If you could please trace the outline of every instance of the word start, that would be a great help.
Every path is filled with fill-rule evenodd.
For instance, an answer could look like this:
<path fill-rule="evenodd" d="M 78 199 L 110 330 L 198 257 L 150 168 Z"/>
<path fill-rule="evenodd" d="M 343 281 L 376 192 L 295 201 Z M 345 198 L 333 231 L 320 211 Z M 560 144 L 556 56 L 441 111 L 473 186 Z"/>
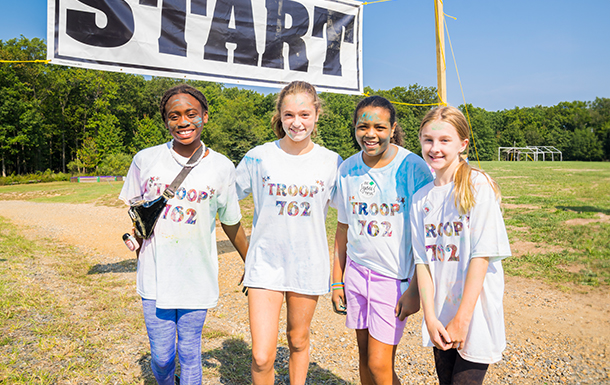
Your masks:
<path fill-rule="evenodd" d="M 354 16 L 316 6 L 312 16 L 304 5 L 296 1 L 286 0 L 266 0 L 266 32 L 265 49 L 260 61 L 262 67 L 278 69 L 284 69 L 284 60 L 283 49 L 285 42 L 289 48 L 288 66 L 290 70 L 307 72 L 309 67 L 306 45 L 304 38 L 313 22 L 312 37 L 322 39 L 326 36 L 326 55 L 323 67 L 323 74 L 341 76 L 340 50 L 342 42 L 354 44 Z M 207 41 L 204 46 L 203 59 L 228 63 L 229 57 L 226 43 L 234 43 L 236 47 L 233 52 L 233 63 L 251 66 L 258 66 L 259 61 L 251 0 L 218 0 L 215 5 Z M 105 14 L 107 22 L 103 28 L 97 27 L 95 13 L 81 10 L 67 9 L 66 32 L 72 38 L 86 45 L 108 48 L 119 47 L 129 42 L 134 35 L 135 25 L 133 8 L 124 0 L 79 0 L 80 2 L 96 9 Z M 161 21 L 158 42 L 159 53 L 185 57 L 187 53 L 187 43 L 185 37 L 185 31 L 187 15 L 187 0 L 139 0 L 139 6 L 148 7 L 158 7 L 161 1 Z M 190 0 L 190 14 L 207 16 L 207 0 Z M 287 14 L 292 21 L 292 26 L 286 27 Z M 231 24 L 232 14 L 235 20 Z"/>

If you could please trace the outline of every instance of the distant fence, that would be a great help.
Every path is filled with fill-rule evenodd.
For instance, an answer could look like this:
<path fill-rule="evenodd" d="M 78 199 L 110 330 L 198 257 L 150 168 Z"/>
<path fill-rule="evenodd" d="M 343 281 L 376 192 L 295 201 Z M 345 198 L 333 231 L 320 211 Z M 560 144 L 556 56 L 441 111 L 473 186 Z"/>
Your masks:
<path fill-rule="evenodd" d="M 93 183 L 100 182 L 123 181 L 125 177 L 121 176 L 76 176 L 70 178 L 70 182 L 81 183 Z"/>
<path fill-rule="evenodd" d="M 502 160 L 511 161 L 528 161 L 528 159 L 532 161 L 545 161 L 549 156 L 551 161 L 556 161 L 555 157 L 557 156 L 559 161 L 562 161 L 562 152 L 553 146 L 528 146 L 524 147 L 498 147 L 498 161 Z"/>

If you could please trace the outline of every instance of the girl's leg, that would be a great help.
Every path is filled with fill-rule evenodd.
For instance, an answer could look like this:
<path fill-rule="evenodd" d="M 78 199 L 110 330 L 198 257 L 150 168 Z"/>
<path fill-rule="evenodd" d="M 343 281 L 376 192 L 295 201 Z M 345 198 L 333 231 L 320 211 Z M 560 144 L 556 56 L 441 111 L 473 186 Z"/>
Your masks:
<path fill-rule="evenodd" d="M 489 365 L 487 364 L 476 363 L 465 360 L 458 354 L 457 355 L 453 372 L 453 385 L 482 385 Z"/>
<path fill-rule="evenodd" d="M 456 349 L 451 349 L 444 351 L 434 347 L 433 349 L 434 353 L 434 357 L 436 370 L 439 381 L 439 385 L 448 385 L 452 384 L 453 378 L 453 374 L 456 361 L 456 356 L 459 356 Z"/>
<path fill-rule="evenodd" d="M 371 383 L 378 385 L 400 385 L 400 381 L 394 369 L 395 357 L 397 346 L 384 343 L 377 340 L 369 334 L 368 341 L 368 367 L 373 382 Z"/>
<path fill-rule="evenodd" d="M 489 365 L 487 364 L 474 363 L 463 359 L 458 353 L 456 349 L 451 349 L 444 351 L 434 348 L 435 363 L 440 385 L 482 385 Z"/>
<path fill-rule="evenodd" d="M 300 385 L 304 384 L 306 379 L 309 365 L 310 346 L 309 342 L 310 336 L 310 325 L 315 309 L 318 300 L 318 296 L 300 294 L 292 292 L 286 292 L 287 312 L 287 338 L 290 350 L 289 365 L 290 385 Z"/>
<path fill-rule="evenodd" d="M 142 299 L 144 317 L 150 344 L 151 352 L 151 365 L 152 371 L 159 385 L 174 385 L 175 360 L 176 348 L 176 310 L 157 309 L 155 300 Z"/>
<path fill-rule="evenodd" d="M 194 310 L 182 309 L 178 311 L 177 331 L 178 335 L 178 354 L 180 362 L 180 375 L 181 385 L 200 385 L 202 380 L 201 349 L 201 341 L 202 329 L 206 318 L 207 310 Z"/>
<path fill-rule="evenodd" d="M 357 341 L 359 353 L 359 372 L 362 385 L 374 385 L 373 381 L 368 364 L 368 348 L 369 334 L 368 329 L 356 329 Z"/>
<path fill-rule="evenodd" d="M 268 385 L 274 383 L 274 372 L 273 368 L 276 357 L 279 317 L 284 294 L 282 292 L 253 288 L 249 288 L 248 293 L 249 315 L 252 340 L 252 380 L 254 385 Z"/>

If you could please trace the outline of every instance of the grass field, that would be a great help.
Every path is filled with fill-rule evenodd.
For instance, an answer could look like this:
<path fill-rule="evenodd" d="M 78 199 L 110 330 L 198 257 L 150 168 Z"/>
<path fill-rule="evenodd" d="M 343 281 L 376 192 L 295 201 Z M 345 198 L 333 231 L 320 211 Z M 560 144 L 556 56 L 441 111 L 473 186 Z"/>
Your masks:
<path fill-rule="evenodd" d="M 610 284 L 610 163 L 556 162 L 485 162 L 481 164 L 498 182 L 502 190 L 505 221 L 513 250 L 517 249 L 519 255 L 504 262 L 507 274 L 536 278 L 560 284 L 571 283 L 596 286 Z"/>

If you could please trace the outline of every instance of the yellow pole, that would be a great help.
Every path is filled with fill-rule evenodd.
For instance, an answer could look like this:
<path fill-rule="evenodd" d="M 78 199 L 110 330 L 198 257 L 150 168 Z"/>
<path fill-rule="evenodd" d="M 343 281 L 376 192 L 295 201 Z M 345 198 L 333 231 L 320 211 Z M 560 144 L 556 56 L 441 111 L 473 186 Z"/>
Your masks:
<path fill-rule="evenodd" d="M 435 5 L 436 45 L 437 69 L 437 80 L 438 94 L 441 102 L 446 105 L 447 98 L 446 81 L 446 67 L 444 53 L 445 55 L 444 30 L 444 23 L 443 0 L 435 0 Z"/>

